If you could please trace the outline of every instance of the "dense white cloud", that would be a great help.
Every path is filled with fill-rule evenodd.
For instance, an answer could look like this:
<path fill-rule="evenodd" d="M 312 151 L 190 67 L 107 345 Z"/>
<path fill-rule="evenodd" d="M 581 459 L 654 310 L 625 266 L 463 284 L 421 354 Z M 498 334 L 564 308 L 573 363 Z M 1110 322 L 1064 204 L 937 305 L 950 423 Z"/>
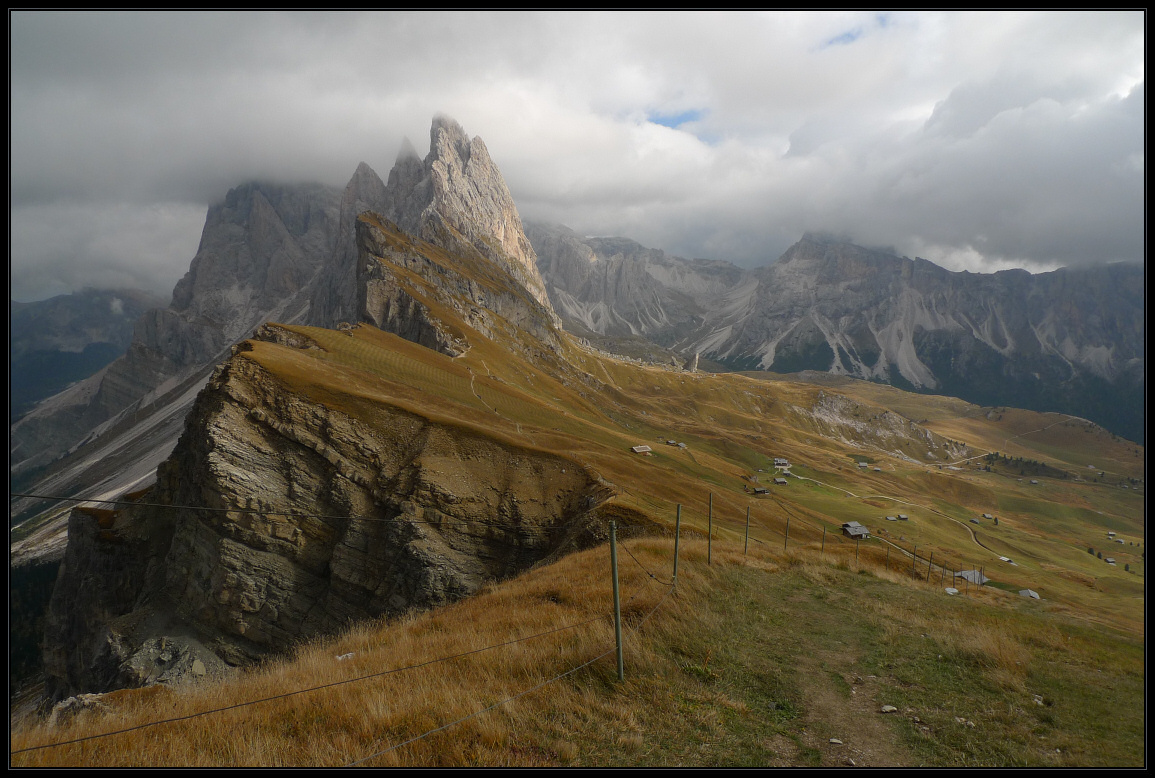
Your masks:
<path fill-rule="evenodd" d="M 761 264 L 772 260 L 806 230 L 825 230 L 974 271 L 1016 266 L 1037 270 L 1078 262 L 1142 259 L 1144 218 L 1144 16 L 1141 12 L 884 14 L 834 13 L 243 13 L 11 13 L 10 107 L 13 296 L 26 298 L 115 278 L 165 292 L 188 267 L 206 206 L 246 179 L 311 180 L 342 186 L 361 160 L 386 175 L 404 135 L 424 152 L 431 116 L 442 111 L 485 140 L 526 218 L 557 220 L 588 234 L 622 234 L 678 254 Z"/>

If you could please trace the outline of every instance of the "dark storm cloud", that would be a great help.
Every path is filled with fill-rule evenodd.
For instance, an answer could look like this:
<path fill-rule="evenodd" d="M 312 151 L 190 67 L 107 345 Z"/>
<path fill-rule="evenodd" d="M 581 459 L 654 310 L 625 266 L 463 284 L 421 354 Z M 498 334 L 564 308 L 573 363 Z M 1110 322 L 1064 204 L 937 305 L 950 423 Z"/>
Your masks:
<path fill-rule="evenodd" d="M 233 186 L 254 178 L 344 184 L 361 160 L 386 176 L 404 135 L 424 154 L 431 116 L 444 111 L 485 139 L 525 217 L 559 221 L 588 234 L 622 234 L 675 253 L 757 264 L 772 260 L 807 229 L 830 231 L 971 270 L 1143 258 L 1143 14 L 875 14 L 63 13 L 11 13 L 10 162 L 13 294 L 27 297 L 110 279 L 164 291 L 189 267 L 205 208 Z"/>

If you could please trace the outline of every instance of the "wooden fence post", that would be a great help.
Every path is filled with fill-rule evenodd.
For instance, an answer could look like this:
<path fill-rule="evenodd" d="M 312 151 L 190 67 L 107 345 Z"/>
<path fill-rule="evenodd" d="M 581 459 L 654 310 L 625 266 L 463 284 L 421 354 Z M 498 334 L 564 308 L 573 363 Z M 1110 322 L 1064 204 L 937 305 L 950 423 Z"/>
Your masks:
<path fill-rule="evenodd" d="M 747 506 L 746 517 L 745 539 L 744 552 L 744 556 L 748 551 L 749 532 L 750 516 L 750 508 Z"/>
<path fill-rule="evenodd" d="M 708 565 L 712 565 L 712 499 L 713 495 L 709 492 L 708 517 Z"/>
<path fill-rule="evenodd" d="M 681 504 L 677 504 L 675 532 L 674 563 L 673 561 L 673 584 L 676 589 L 678 566 L 678 559 L 680 532 L 681 508 Z"/>
<path fill-rule="evenodd" d="M 926 581 L 928 584 L 931 574 L 933 562 L 933 550 L 932 550 L 928 564 L 928 572 Z"/>
<path fill-rule="evenodd" d="M 619 681 L 624 681 L 624 664 L 622 640 L 620 600 L 616 543 L 616 522 L 610 521 L 611 541 L 611 560 L 615 625 L 615 632 L 617 659 L 617 672 Z"/>

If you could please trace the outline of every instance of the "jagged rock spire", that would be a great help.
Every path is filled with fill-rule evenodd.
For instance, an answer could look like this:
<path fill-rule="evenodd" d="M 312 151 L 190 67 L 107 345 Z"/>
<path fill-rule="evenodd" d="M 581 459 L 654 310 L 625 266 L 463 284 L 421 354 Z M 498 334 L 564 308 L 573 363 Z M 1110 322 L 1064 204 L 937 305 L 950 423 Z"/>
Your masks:
<path fill-rule="evenodd" d="M 389 175 L 384 215 L 408 233 L 437 244 L 448 232 L 460 235 L 482 254 L 503 267 L 545 308 L 554 316 L 538 267 L 536 255 L 524 231 L 519 214 L 503 178 L 480 137 L 470 138 L 456 121 L 443 114 L 433 118 L 430 134 L 430 151 L 423 161 L 418 158 L 410 143 L 405 142 Z"/>

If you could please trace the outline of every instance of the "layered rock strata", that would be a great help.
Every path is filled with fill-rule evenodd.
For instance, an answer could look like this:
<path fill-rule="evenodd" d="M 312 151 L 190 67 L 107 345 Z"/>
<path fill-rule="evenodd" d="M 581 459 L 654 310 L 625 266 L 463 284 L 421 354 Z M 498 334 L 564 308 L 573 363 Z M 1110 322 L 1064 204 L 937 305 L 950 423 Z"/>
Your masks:
<path fill-rule="evenodd" d="M 353 621 L 431 606 L 472 593 L 486 581 L 509 576 L 577 542 L 609 491 L 594 474 L 564 456 L 518 447 L 467 428 L 436 422 L 400 408 L 380 404 L 373 425 L 299 395 L 252 357 L 250 344 L 243 344 L 198 397 L 177 450 L 158 472 L 158 483 L 148 499 L 166 507 L 138 506 L 115 512 L 73 511 L 67 555 L 53 597 L 46 633 L 46 669 L 55 698 L 159 680 L 167 668 L 153 659 L 158 638 L 179 640 L 186 665 L 197 659 L 207 668 L 249 662 L 269 653 L 284 651 L 305 637 L 337 631 Z M 262 349 L 316 348 L 306 337 L 267 327 Z"/>

